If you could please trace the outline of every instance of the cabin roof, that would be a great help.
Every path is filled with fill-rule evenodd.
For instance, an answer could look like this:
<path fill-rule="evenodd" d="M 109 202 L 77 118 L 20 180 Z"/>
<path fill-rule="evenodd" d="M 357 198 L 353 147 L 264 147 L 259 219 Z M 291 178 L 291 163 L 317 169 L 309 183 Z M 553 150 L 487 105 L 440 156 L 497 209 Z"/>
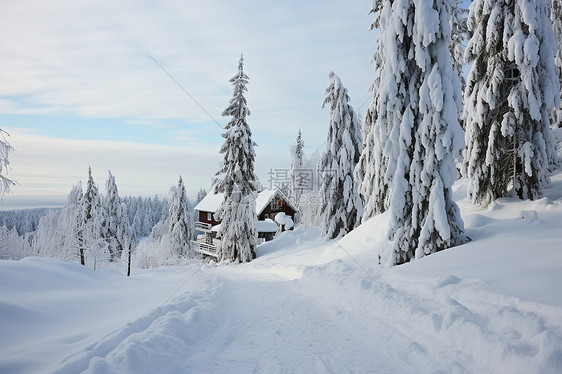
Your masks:
<path fill-rule="evenodd" d="M 255 202 L 256 202 L 256 214 L 259 216 L 265 209 L 272 200 L 276 197 L 283 199 L 296 213 L 297 210 L 285 195 L 279 189 L 273 189 L 271 190 L 264 190 L 257 194 Z M 219 208 L 224 198 L 224 194 L 222 193 L 212 194 L 214 193 L 208 193 L 197 205 L 194 209 L 200 211 L 215 213 Z"/>
<path fill-rule="evenodd" d="M 255 225 L 256 231 L 260 233 L 269 232 L 274 233 L 278 231 L 279 227 L 273 220 L 269 219 L 265 219 L 264 221 L 259 221 L 261 220 L 254 221 Z M 212 232 L 216 232 L 220 231 L 221 225 L 222 224 L 219 224 L 212 227 Z"/>
<path fill-rule="evenodd" d="M 210 192 L 198 203 L 194 209 L 198 211 L 202 211 L 214 213 L 216 212 L 222 203 L 224 197 L 224 193 L 213 194 L 215 193 Z"/>

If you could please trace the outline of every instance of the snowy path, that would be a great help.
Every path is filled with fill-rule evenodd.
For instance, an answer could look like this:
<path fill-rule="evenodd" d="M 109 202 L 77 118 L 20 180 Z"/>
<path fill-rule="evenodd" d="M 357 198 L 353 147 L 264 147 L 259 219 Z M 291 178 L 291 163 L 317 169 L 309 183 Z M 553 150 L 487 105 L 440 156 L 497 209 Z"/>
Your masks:
<path fill-rule="evenodd" d="M 113 332 L 84 351 L 68 357 L 57 373 L 108 373 L 113 372 L 160 373 L 199 372 L 226 373 L 234 372 L 247 373 L 277 373 L 284 372 L 307 373 L 373 373 L 466 372 L 483 372 L 470 358 L 429 336 L 411 330 L 407 315 L 400 316 L 400 311 L 391 314 L 392 318 L 380 318 L 346 300 L 345 296 L 325 289 L 326 282 L 322 280 L 320 289 L 312 281 L 305 284 L 298 280 L 285 280 L 274 274 L 252 273 L 245 271 L 224 268 L 201 270 L 196 275 L 198 285 L 206 284 L 207 288 L 198 293 L 188 292 L 150 314 Z"/>
<path fill-rule="evenodd" d="M 150 373 L 156 370 L 160 373 L 191 372 L 232 372 L 232 368 L 236 368 L 237 372 L 325 372 L 338 373 L 359 371 L 364 372 L 366 368 L 384 367 L 392 372 L 394 358 L 381 354 L 382 347 L 375 347 L 367 336 L 360 332 L 350 333 L 349 329 L 338 324 L 331 315 L 312 303 L 306 295 L 298 291 L 298 282 L 280 280 L 276 277 L 260 275 L 259 280 L 252 276 L 240 279 L 238 274 L 229 274 L 228 278 L 213 277 L 201 271 L 196 276 L 204 279 L 209 288 L 197 295 L 187 293 L 167 304 L 151 315 L 143 317 L 112 333 L 83 352 L 68 358 L 66 363 L 60 369 L 59 373 L 93 372 L 123 372 Z"/>

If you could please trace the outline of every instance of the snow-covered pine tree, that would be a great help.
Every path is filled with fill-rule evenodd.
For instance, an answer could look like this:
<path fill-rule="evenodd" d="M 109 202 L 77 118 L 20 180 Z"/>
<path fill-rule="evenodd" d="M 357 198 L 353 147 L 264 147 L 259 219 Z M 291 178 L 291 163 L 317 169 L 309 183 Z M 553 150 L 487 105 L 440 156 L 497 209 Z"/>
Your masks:
<path fill-rule="evenodd" d="M 83 197 L 82 185 L 80 181 L 69 193 L 65 207 L 59 210 L 48 210 L 45 215 L 41 217 L 37 226 L 36 230 L 33 234 L 32 246 L 35 255 L 45 257 L 54 257 L 71 261 L 80 261 L 80 253 L 79 244 L 82 233 L 81 210 L 81 201 Z"/>
<path fill-rule="evenodd" d="M 132 255 L 133 247 L 137 245 L 137 240 L 134 234 L 132 227 L 129 222 L 127 218 L 127 206 L 125 203 L 121 203 L 120 208 L 121 210 L 120 215 L 125 218 L 124 224 L 120 225 L 119 228 L 118 237 L 123 238 L 122 243 L 122 249 L 121 255 L 127 266 L 127 276 L 130 276 L 131 270 Z"/>
<path fill-rule="evenodd" d="M 551 17 L 552 24 L 557 47 L 557 51 L 555 59 L 555 69 L 559 79 L 560 86 L 562 87 L 562 0 L 552 0 Z M 560 98 L 560 104 L 556 106 L 556 104 L 551 119 L 551 126 L 555 128 L 562 127 L 562 91 L 561 89 Z"/>
<path fill-rule="evenodd" d="M 300 208 L 300 202 L 303 191 L 303 187 L 301 182 L 299 180 L 302 176 L 304 165 L 304 143 L 302 139 L 302 134 L 300 128 L 299 130 L 295 145 L 291 147 L 291 158 L 290 181 L 290 186 L 289 197 L 294 200 L 296 208 Z"/>
<path fill-rule="evenodd" d="M 58 233 L 63 237 L 62 242 L 66 244 L 62 247 L 78 249 L 79 258 L 82 265 L 85 265 L 84 260 L 84 238 L 83 227 L 84 223 L 82 217 L 83 213 L 82 206 L 82 200 L 84 197 L 81 180 L 71 190 L 67 198 L 67 203 L 60 214 L 58 222 Z M 44 241 L 49 241 L 49 236 L 52 235 L 51 227 L 47 226 L 44 230 Z M 39 247 L 42 247 L 42 241 L 38 240 Z M 71 258 L 77 259 L 76 253 Z M 42 231 L 39 229 L 38 234 Z M 58 257 L 62 258 L 66 257 Z"/>
<path fill-rule="evenodd" d="M 233 95 L 227 108 L 223 111 L 222 115 L 231 117 L 222 135 L 225 140 L 219 152 L 224 155 L 220 168 L 214 178 L 215 193 L 224 193 L 224 199 L 221 206 L 215 214 L 216 219 L 221 221 L 220 232 L 221 240 L 218 246 L 217 251 L 219 261 L 226 260 L 231 261 L 248 262 L 256 257 L 255 247 L 257 243 L 255 197 L 256 190 L 254 168 L 255 156 L 254 143 L 251 137 L 251 131 L 246 118 L 250 114 L 244 94 L 249 79 L 243 70 L 244 59 L 241 55 L 238 67 L 238 72 L 230 81 L 234 86 Z"/>
<path fill-rule="evenodd" d="M 110 170 L 106 184 L 106 193 L 103 200 L 105 218 L 103 222 L 103 236 L 107 242 L 109 251 L 111 256 L 111 261 L 121 257 L 121 253 L 126 247 L 127 243 L 134 243 L 132 232 L 126 213 L 118 193 L 118 189 L 115 179 Z"/>
<path fill-rule="evenodd" d="M 381 38 L 388 53 L 381 76 L 377 121 L 389 136 L 384 153 L 389 161 L 388 171 L 394 173 L 391 183 L 391 192 L 389 238 L 393 244 L 393 252 L 388 260 L 392 264 L 399 264 L 463 243 L 467 240 L 458 207 L 453 201 L 451 188 L 457 176 L 453 157 L 463 148 L 463 133 L 458 121 L 457 103 L 454 98 L 459 96 L 460 87 L 453 71 L 449 46 L 451 38 L 450 18 L 451 1 L 430 2 L 423 0 L 391 1 L 386 0 L 381 13 Z"/>
<path fill-rule="evenodd" d="M 105 216 L 101 198 L 98 188 L 94 181 L 92 176 L 91 167 L 88 168 L 88 179 L 83 197 L 80 201 L 80 212 L 78 232 L 78 240 L 80 259 L 81 264 L 85 266 L 85 254 L 87 250 L 90 253 L 94 262 L 93 267 L 95 269 L 97 262 L 104 259 L 108 253 L 107 245 L 103 239 L 103 224 Z"/>
<path fill-rule="evenodd" d="M 193 204 L 196 205 L 200 202 L 206 197 L 207 193 L 205 189 L 201 188 L 200 189 L 197 194 L 195 203 Z"/>
<path fill-rule="evenodd" d="M 0 259 L 5 260 L 18 260 L 28 256 L 33 256 L 38 255 L 33 250 L 28 240 L 28 235 L 20 236 L 16 228 L 9 229 L 5 226 L 0 226 Z"/>
<path fill-rule="evenodd" d="M 8 178 L 5 173 L 9 166 L 9 154 L 13 151 L 13 147 L 8 143 L 5 137 L 6 132 L 0 129 L 0 198 L 5 192 L 10 191 L 11 187 L 15 185 L 15 182 Z"/>
<path fill-rule="evenodd" d="M 377 77 L 369 89 L 373 94 L 373 102 L 367 109 L 363 122 L 363 146 L 361 155 L 354 174 L 358 184 L 358 188 L 364 204 L 362 223 L 370 218 L 387 210 L 389 205 L 390 197 L 389 185 L 392 175 L 388 170 L 388 157 L 383 152 L 389 136 L 385 121 L 379 121 L 379 111 L 384 112 L 384 106 L 393 104 L 390 97 L 385 96 L 382 101 L 379 93 L 381 89 L 385 91 L 388 79 L 383 77 L 385 59 L 383 55 L 384 51 L 393 46 L 393 42 L 389 41 L 390 45 L 386 46 L 386 42 L 383 38 L 381 33 L 378 33 L 377 48 L 372 58 Z M 373 0 L 371 12 L 375 15 L 375 19 L 371 25 L 369 30 L 382 29 L 381 22 L 385 23 L 388 15 L 381 17 L 384 9 L 385 0 Z M 380 103 L 384 104 L 382 108 L 378 108 Z M 394 105 L 400 105 L 396 101 Z M 382 87 L 381 82 L 385 83 Z"/>
<path fill-rule="evenodd" d="M 347 90 L 342 84 L 340 78 L 331 71 L 329 77 L 330 84 L 326 90 L 326 97 L 322 106 L 330 105 L 330 123 L 328 132 L 326 148 L 320 161 L 319 170 L 322 182 L 321 193 L 323 203 L 320 213 L 322 217 L 322 230 L 325 236 L 331 239 L 337 238 L 345 235 L 359 225 L 363 211 L 361 198 L 358 193 L 353 174 L 360 157 L 362 144 L 360 123 L 352 107 L 349 103 L 350 99 Z"/>
<path fill-rule="evenodd" d="M 457 74 L 460 80 L 461 92 L 464 92 L 466 85 L 466 81 L 462 69 L 465 64 L 463 43 L 468 40 L 470 36 L 468 31 L 467 20 L 468 9 L 464 8 L 461 4 L 461 0 L 453 0 L 451 7 L 451 16 L 450 20 L 451 26 L 451 38 L 452 42 L 449 47 L 453 63 L 453 69 Z"/>
<path fill-rule="evenodd" d="M 511 188 L 515 196 L 524 199 L 534 199 L 541 196 L 544 188 L 549 182 L 548 169 L 556 160 L 555 146 L 549 127 L 549 117 L 560 95 L 559 83 L 554 70 L 555 45 L 549 14 L 548 0 L 527 1 L 523 0 L 503 1 L 475 0 L 470 7 L 468 26 L 473 35 L 468 44 L 466 52 L 467 61 L 472 63 L 465 93 L 466 138 L 467 144 L 464 165 L 464 171 L 469 179 L 468 195 L 475 204 L 487 205 L 498 197 L 506 196 Z"/>
<path fill-rule="evenodd" d="M 462 128 L 465 128 L 464 118 L 462 114 L 463 104 L 463 100 L 462 93 L 464 92 L 466 85 L 466 81 L 463 72 L 463 68 L 465 64 L 463 43 L 465 43 L 469 38 L 467 19 L 468 10 L 462 7 L 460 0 L 455 0 L 452 4 L 450 21 L 451 27 L 451 38 L 452 42 L 449 47 L 453 63 L 453 69 L 456 74 L 455 78 L 459 79 L 461 90 L 460 92 L 455 92 L 458 96 L 454 97 L 457 103 L 459 122 Z M 459 164 L 462 160 L 462 155 L 459 155 L 458 160 Z"/>
<path fill-rule="evenodd" d="M 178 257 L 191 256 L 194 254 L 191 250 L 191 242 L 193 235 L 193 227 L 192 208 L 186 192 L 182 177 L 180 175 L 177 186 L 171 188 L 171 197 L 168 218 L 166 223 L 168 232 L 168 244 L 171 251 Z"/>

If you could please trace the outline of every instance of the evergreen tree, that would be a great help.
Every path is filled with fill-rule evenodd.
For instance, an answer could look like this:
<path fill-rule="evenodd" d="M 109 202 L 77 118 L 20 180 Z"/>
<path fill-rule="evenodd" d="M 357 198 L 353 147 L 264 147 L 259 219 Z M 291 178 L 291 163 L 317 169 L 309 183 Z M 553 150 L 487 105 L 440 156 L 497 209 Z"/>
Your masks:
<path fill-rule="evenodd" d="M 474 203 L 485 205 L 499 197 L 506 196 L 511 188 L 516 196 L 523 199 L 534 199 L 541 196 L 544 188 L 549 183 L 548 168 L 556 162 L 554 142 L 549 127 L 549 117 L 560 94 L 558 80 L 555 75 L 554 66 L 555 45 L 549 15 L 548 0 L 527 1 L 521 0 L 491 2 L 487 0 L 476 0 L 470 8 L 468 27 L 473 34 L 466 51 L 467 60 L 472 63 L 465 94 L 466 134 L 467 145 L 464 168 L 469 180 L 468 195 Z"/>
<path fill-rule="evenodd" d="M 551 17 L 552 24 L 557 47 L 557 51 L 555 59 L 555 69 L 559 79 L 560 86 L 562 87 L 562 0 L 552 0 Z M 551 126 L 555 128 L 562 127 L 562 90 L 560 95 L 560 104 L 555 106 L 551 119 Z"/>
<path fill-rule="evenodd" d="M 389 74 L 388 70 L 384 70 L 385 59 L 382 53 L 389 48 L 394 48 L 395 42 L 391 40 L 387 41 L 383 38 L 383 34 L 378 32 L 377 47 L 372 59 L 377 77 L 369 89 L 373 94 L 373 101 L 367 110 L 363 122 L 363 142 L 362 152 L 355 170 L 355 178 L 359 183 L 358 188 L 364 204 L 363 222 L 374 216 L 387 210 L 390 202 L 390 191 L 389 187 L 393 172 L 388 167 L 389 160 L 384 151 L 389 135 L 388 121 L 381 120 L 387 115 L 385 107 L 395 105 L 396 114 L 400 113 L 401 101 L 384 95 L 381 100 L 380 92 L 384 92 L 390 89 L 386 84 L 393 81 L 391 75 L 387 77 L 383 74 Z M 371 30 L 383 28 L 391 8 L 383 8 L 386 0 L 374 0 L 372 6 L 371 13 L 375 14 L 375 19 L 371 26 Z M 384 115 L 379 121 L 379 112 Z M 386 12 L 382 18 L 383 11 Z M 384 85 L 380 86 L 383 81 Z"/>
<path fill-rule="evenodd" d="M 461 91 L 455 91 L 459 122 L 463 130 L 465 127 L 464 119 L 462 113 L 463 103 L 462 92 L 464 92 L 466 85 L 466 81 L 463 72 L 463 68 L 465 64 L 464 59 L 464 52 L 463 43 L 469 39 L 467 19 L 468 10 L 462 7 L 459 0 L 454 0 L 451 9 L 451 38 L 452 42 L 449 47 L 453 63 L 453 70 L 456 74 L 455 79 L 459 79 L 460 83 Z"/>
<path fill-rule="evenodd" d="M 9 167 L 9 154 L 13 151 L 13 147 L 6 141 L 5 134 L 8 134 L 1 129 L 0 130 L 0 198 L 5 192 L 10 191 L 11 187 L 15 185 L 15 182 L 10 179 L 6 177 L 5 172 Z"/>
<path fill-rule="evenodd" d="M 79 212 L 80 212 L 78 232 L 78 240 L 80 259 L 81 264 L 85 266 L 85 252 L 88 250 L 93 257 L 94 262 L 93 267 L 95 268 L 98 261 L 104 259 L 108 252 L 106 243 L 103 239 L 103 225 L 105 218 L 100 194 L 98 188 L 93 179 L 91 171 L 91 167 L 88 168 L 88 179 L 85 192 L 80 202 Z"/>
<path fill-rule="evenodd" d="M 114 177 L 109 170 L 108 178 L 106 182 L 106 194 L 103 199 L 104 213 L 105 215 L 103 223 L 103 236 L 107 242 L 109 251 L 113 260 L 121 256 L 122 251 L 126 248 L 126 243 L 134 243 L 132 233 L 125 210 L 118 193 L 117 185 Z"/>
<path fill-rule="evenodd" d="M 376 121 L 382 132 L 389 136 L 382 154 L 388 161 L 387 172 L 393 172 L 390 186 L 391 192 L 389 237 L 393 244 L 393 252 L 388 260 L 393 264 L 398 264 L 466 242 L 463 225 L 458 208 L 452 199 L 451 188 L 457 177 L 453 156 L 459 153 L 463 145 L 463 132 L 458 122 L 456 97 L 460 96 L 460 87 L 453 71 L 449 47 L 451 36 L 450 21 L 451 3 L 422 0 L 392 1 L 386 0 L 381 11 L 381 38 L 388 53 L 382 70 L 377 109 Z"/>
<path fill-rule="evenodd" d="M 192 256 L 191 245 L 191 240 L 193 236 L 193 229 L 192 208 L 186 193 L 186 190 L 180 175 L 177 186 L 171 188 L 171 198 L 167 222 L 169 247 L 172 252 L 179 257 Z"/>
<path fill-rule="evenodd" d="M 300 202 L 303 191 L 303 185 L 301 180 L 302 176 L 304 165 L 304 143 L 302 139 L 302 134 L 300 128 L 294 145 L 291 149 L 291 158 L 290 181 L 290 186 L 289 197 L 294 200 L 296 208 L 300 208 Z"/>
<path fill-rule="evenodd" d="M 348 233 L 358 226 L 362 213 L 362 203 L 353 178 L 353 173 L 361 153 L 361 133 L 360 124 L 354 111 L 349 103 L 350 99 L 346 89 L 337 75 L 330 71 L 329 77 L 330 83 L 326 91 L 327 95 L 322 106 L 330 105 L 330 125 L 327 138 L 327 145 L 320 162 L 319 172 L 322 179 L 321 193 L 323 198 L 324 204 L 321 209 L 322 221 L 322 229 L 325 236 L 332 239 L 340 237 Z"/>
<path fill-rule="evenodd" d="M 20 236 L 15 227 L 9 229 L 5 226 L 0 226 L 0 259 L 2 260 L 6 259 L 11 260 L 18 260 L 28 256 L 35 256 L 37 255 L 30 244 L 29 239 L 29 234 Z"/>
<path fill-rule="evenodd" d="M 122 243 L 122 258 L 127 265 L 127 276 L 130 276 L 131 271 L 132 253 L 133 247 L 137 245 L 136 239 L 131 226 L 128 220 L 124 220 L 123 224 L 119 226 L 118 237 L 122 238 L 121 245 Z M 123 203 L 120 206 L 121 211 L 120 214 L 123 217 L 127 218 L 127 205 Z"/>
<path fill-rule="evenodd" d="M 254 143 L 251 138 L 251 131 L 246 118 L 250 114 L 244 94 L 249 79 L 243 70 L 243 57 L 241 56 L 238 67 L 238 72 L 230 81 L 234 86 L 233 95 L 227 108 L 223 111 L 222 115 L 231 117 L 222 135 L 225 140 L 219 152 L 224 155 L 220 168 L 214 179 L 215 193 L 224 193 L 224 199 L 221 206 L 215 214 L 216 218 L 221 221 L 219 233 L 221 237 L 217 250 L 219 260 L 226 260 L 244 262 L 248 262 L 256 257 L 255 249 L 257 240 L 257 233 L 255 227 L 256 216 L 255 201 L 255 190 L 256 192 L 254 169 L 255 156 Z"/>
<path fill-rule="evenodd" d="M 58 223 L 58 229 L 61 236 L 65 238 L 63 247 L 74 248 L 78 249 L 79 258 L 82 265 L 85 265 L 84 254 L 84 236 L 83 227 L 84 223 L 82 217 L 83 213 L 82 208 L 82 201 L 84 197 L 81 180 L 77 185 L 73 186 L 67 198 L 67 203 L 60 215 L 60 219 Z M 42 226 L 48 226 L 44 229 L 45 237 L 48 238 L 51 234 L 54 238 L 57 236 L 52 234 L 55 229 L 54 227 L 52 232 L 51 227 L 55 225 L 45 225 L 48 221 L 44 222 L 40 222 L 40 229 Z M 41 244 L 47 240 L 41 241 L 38 240 Z M 40 231 L 42 230 L 38 230 L 38 239 Z M 66 243 L 69 239 L 70 243 Z M 73 256 L 75 260 L 77 258 Z"/>
<path fill-rule="evenodd" d="M 464 52 L 463 43 L 469 39 L 469 35 L 467 23 L 467 19 L 468 9 L 463 8 L 460 0 L 454 0 L 454 1 L 451 7 L 451 16 L 450 20 L 451 28 L 451 38 L 452 42 L 449 47 L 453 63 L 453 69 L 459 78 L 461 87 L 461 92 L 464 92 L 466 85 L 466 81 L 462 69 L 465 64 L 464 59 Z"/>
<path fill-rule="evenodd" d="M 205 198 L 207 194 L 206 190 L 202 188 L 201 187 L 197 194 L 195 204 L 194 204 L 195 206 Z"/>

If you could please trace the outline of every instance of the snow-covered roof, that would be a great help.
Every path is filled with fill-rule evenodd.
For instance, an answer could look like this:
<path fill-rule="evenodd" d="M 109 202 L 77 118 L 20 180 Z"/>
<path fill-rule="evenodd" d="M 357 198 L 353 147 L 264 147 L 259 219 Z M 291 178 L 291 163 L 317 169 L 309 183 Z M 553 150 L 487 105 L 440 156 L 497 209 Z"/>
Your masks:
<path fill-rule="evenodd" d="M 276 189 L 270 190 L 264 190 L 257 194 L 256 201 L 256 212 L 258 216 L 259 216 L 271 201 L 275 197 L 277 196 L 283 199 L 292 209 L 297 210 L 289 200 L 280 190 Z M 213 213 L 217 211 L 222 203 L 225 194 L 219 193 L 218 194 L 208 193 L 195 208 L 195 210 L 200 211 L 209 212 Z"/>
<path fill-rule="evenodd" d="M 264 221 L 259 220 L 255 221 L 255 227 L 257 232 L 271 232 L 276 233 L 279 229 L 279 227 L 273 220 L 269 219 L 262 220 Z M 219 224 L 212 227 L 212 231 L 215 232 L 219 232 L 220 230 L 221 224 Z"/>
<path fill-rule="evenodd" d="M 270 190 L 264 190 L 259 193 L 256 198 L 256 212 L 258 216 L 260 215 L 270 202 L 273 198 L 278 190 L 274 189 Z"/>
<path fill-rule="evenodd" d="M 255 221 L 255 226 L 257 231 L 260 232 L 276 232 L 279 230 L 279 226 L 272 220 L 270 219 L 266 219 L 263 221 Z"/>
<path fill-rule="evenodd" d="M 224 193 L 213 194 L 215 193 L 210 192 L 200 201 L 194 209 L 198 211 L 212 212 L 212 213 L 216 212 L 222 203 L 224 197 Z"/>

